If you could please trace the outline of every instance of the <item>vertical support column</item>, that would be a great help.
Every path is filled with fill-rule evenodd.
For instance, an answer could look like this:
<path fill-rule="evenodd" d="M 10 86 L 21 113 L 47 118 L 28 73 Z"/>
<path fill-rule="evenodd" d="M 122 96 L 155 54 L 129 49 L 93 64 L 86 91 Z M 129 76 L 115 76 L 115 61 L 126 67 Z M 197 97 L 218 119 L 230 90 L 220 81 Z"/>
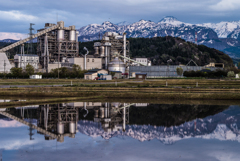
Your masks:
<path fill-rule="evenodd" d="M 44 57 L 43 64 L 43 68 L 46 69 L 46 57 L 47 53 L 46 55 L 47 49 L 46 50 L 47 46 L 47 35 L 46 33 L 44 40 L 44 48 L 43 59 Z"/>
<path fill-rule="evenodd" d="M 84 56 L 84 69 L 85 71 L 87 67 L 86 66 L 86 53 Z"/>
<path fill-rule="evenodd" d="M 125 131 L 126 127 L 126 108 L 123 108 L 123 131 Z"/>
<path fill-rule="evenodd" d="M 124 55 L 122 56 L 126 57 L 126 33 L 123 33 L 123 53 Z M 124 59 L 124 63 L 126 63 L 126 59 Z"/>
<path fill-rule="evenodd" d="M 105 46 L 105 67 L 106 71 L 108 67 L 108 48 L 109 47 Z"/>
<path fill-rule="evenodd" d="M 79 55 L 79 47 L 78 36 L 79 32 L 77 30 L 76 32 L 76 44 L 77 56 Z"/>

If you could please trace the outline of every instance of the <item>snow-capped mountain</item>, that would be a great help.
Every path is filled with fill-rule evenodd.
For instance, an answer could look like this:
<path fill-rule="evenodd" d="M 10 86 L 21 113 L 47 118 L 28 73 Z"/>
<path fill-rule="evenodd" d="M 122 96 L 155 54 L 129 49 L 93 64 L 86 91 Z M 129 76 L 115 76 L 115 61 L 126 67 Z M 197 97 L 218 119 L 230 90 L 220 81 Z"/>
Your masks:
<path fill-rule="evenodd" d="M 203 119 L 197 119 L 193 121 L 190 121 L 178 126 L 165 127 L 163 126 L 141 125 L 126 125 L 126 132 L 120 131 L 112 132 L 108 133 L 103 130 L 97 122 L 83 120 L 78 122 L 78 130 L 82 133 L 92 137 L 102 137 L 105 139 L 109 139 L 113 137 L 127 136 L 136 139 L 140 141 L 149 141 L 154 139 L 158 139 L 160 141 L 164 144 L 172 144 L 177 141 L 184 139 L 193 138 L 213 139 L 224 140 L 228 140 L 240 142 L 240 128 L 239 130 L 240 122 L 240 108 L 233 106 L 221 113 L 217 114 L 213 116 L 209 116 Z"/>
<path fill-rule="evenodd" d="M 83 27 L 79 29 L 79 41 L 90 41 L 97 40 L 101 39 L 101 36 L 106 32 L 116 32 L 121 34 L 126 31 L 127 37 L 131 37 L 135 38 L 140 37 L 148 38 L 161 36 L 162 37 L 166 36 L 179 37 L 188 41 L 195 42 L 195 32 L 197 32 L 197 36 L 198 44 L 200 44 L 223 51 L 228 54 L 232 57 L 240 57 L 236 52 L 233 52 L 232 48 L 240 47 L 240 35 L 239 37 L 240 29 L 240 21 L 226 22 L 215 23 L 193 24 L 187 23 L 180 21 L 176 18 L 171 16 L 169 16 L 162 19 L 158 22 L 149 21 L 143 20 L 130 24 L 126 22 L 122 22 L 120 23 L 114 24 L 108 21 L 101 24 L 91 24 L 87 26 Z"/>
<path fill-rule="evenodd" d="M 144 37 L 146 38 L 160 36 L 167 36 L 180 37 L 188 41 L 194 41 L 195 33 L 196 32 L 198 33 L 199 39 L 214 39 L 219 37 L 217 35 L 212 29 L 208 28 L 194 25 L 187 23 L 182 22 L 173 17 L 166 17 L 156 23 L 151 21 L 141 20 L 132 24 L 128 25 L 116 25 L 108 21 L 103 23 L 102 25 L 96 24 L 91 24 L 87 26 L 83 27 L 79 29 L 79 40 L 82 41 L 87 41 L 98 40 L 99 38 L 99 33 L 102 34 L 106 32 L 117 32 L 121 34 L 125 31 L 127 33 L 127 37 Z"/>
<path fill-rule="evenodd" d="M 214 30 L 217 34 L 219 38 L 227 38 L 229 35 L 230 34 L 236 30 L 236 29 L 240 27 L 240 21 L 234 21 L 230 22 L 226 22 L 214 23 L 209 23 L 197 24 L 197 26 L 200 26 L 210 28 Z"/>

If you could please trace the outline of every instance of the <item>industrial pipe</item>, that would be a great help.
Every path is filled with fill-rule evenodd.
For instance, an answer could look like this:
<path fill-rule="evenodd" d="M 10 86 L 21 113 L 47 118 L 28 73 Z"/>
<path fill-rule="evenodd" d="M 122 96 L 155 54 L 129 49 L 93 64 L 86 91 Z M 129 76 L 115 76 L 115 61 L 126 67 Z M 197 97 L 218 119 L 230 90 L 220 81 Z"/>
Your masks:
<path fill-rule="evenodd" d="M 109 47 L 105 46 L 105 67 L 106 71 L 108 67 L 108 48 Z"/>
<path fill-rule="evenodd" d="M 87 51 L 87 54 L 84 55 L 84 70 L 87 70 L 86 63 L 86 56 L 87 56 L 89 52 L 87 48 L 86 47 L 82 48 Z"/>

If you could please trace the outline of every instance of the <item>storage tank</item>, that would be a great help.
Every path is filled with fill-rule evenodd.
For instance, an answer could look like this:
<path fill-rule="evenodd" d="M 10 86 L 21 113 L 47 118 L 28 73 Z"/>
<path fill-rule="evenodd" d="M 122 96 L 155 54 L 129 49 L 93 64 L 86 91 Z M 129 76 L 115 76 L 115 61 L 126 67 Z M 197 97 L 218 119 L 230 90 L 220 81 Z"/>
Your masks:
<path fill-rule="evenodd" d="M 57 133 L 60 134 L 64 134 L 64 124 L 62 123 L 58 123 L 57 126 Z"/>
<path fill-rule="evenodd" d="M 76 31 L 75 30 L 71 30 L 69 33 L 69 41 L 76 41 Z"/>
<path fill-rule="evenodd" d="M 100 56 L 103 57 L 105 56 L 105 49 L 104 51 L 105 47 L 104 46 L 100 46 Z"/>
<path fill-rule="evenodd" d="M 76 42 L 78 42 L 78 37 L 79 33 L 80 32 L 76 31 Z"/>
<path fill-rule="evenodd" d="M 112 72 L 117 71 L 121 71 L 119 72 L 125 73 L 125 65 L 123 61 L 122 63 L 122 61 L 117 58 L 119 57 L 117 57 L 111 61 L 108 65 L 108 70 Z"/>
<path fill-rule="evenodd" d="M 57 33 L 57 40 L 59 41 L 63 41 L 64 39 L 64 30 L 58 30 Z"/>
<path fill-rule="evenodd" d="M 95 54 L 98 55 L 99 55 L 99 47 L 94 47 L 95 51 Z"/>
<path fill-rule="evenodd" d="M 100 118 L 104 118 L 104 108 L 100 108 Z"/>
<path fill-rule="evenodd" d="M 75 134 L 76 132 L 76 123 L 74 122 L 70 122 L 69 125 L 69 131 L 71 134 Z"/>

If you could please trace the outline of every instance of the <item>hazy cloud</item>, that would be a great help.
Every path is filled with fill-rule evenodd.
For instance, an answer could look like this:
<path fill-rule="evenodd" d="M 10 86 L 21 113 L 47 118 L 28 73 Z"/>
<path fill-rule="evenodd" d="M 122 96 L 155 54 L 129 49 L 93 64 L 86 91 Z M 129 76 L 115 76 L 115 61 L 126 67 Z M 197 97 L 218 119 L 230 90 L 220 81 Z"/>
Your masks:
<path fill-rule="evenodd" d="M 0 11 L 0 19 L 10 21 L 8 20 L 15 21 L 30 21 L 37 20 L 38 18 L 34 16 L 22 13 L 21 11 L 13 10 L 11 11 Z"/>
<path fill-rule="evenodd" d="M 100 24 L 106 21 L 110 21 L 113 23 L 117 23 L 122 21 L 135 22 L 141 20 L 139 19 L 151 20 L 156 22 L 161 20 L 164 16 L 173 16 L 184 22 L 191 23 L 201 23 L 214 22 L 227 21 L 240 20 L 240 16 L 239 12 L 240 4 L 240 0 L 161 0 L 122 0 L 118 1 L 114 0 L 87 0 L 89 1 L 81 0 L 34 0 L 36 1 L 28 0 L 23 0 L 19 1 L 11 0 L 0 0 L 1 5 L 0 14 L 0 32 L 28 33 L 29 23 L 36 23 L 34 27 L 36 30 L 44 27 L 44 23 L 56 23 L 58 19 L 65 21 L 65 25 L 68 26 L 74 25 L 78 28 L 89 24 L 96 23 Z"/>
<path fill-rule="evenodd" d="M 215 5 L 211 6 L 212 9 L 219 11 L 230 11 L 240 9 L 240 1 L 238 0 L 222 0 Z"/>

